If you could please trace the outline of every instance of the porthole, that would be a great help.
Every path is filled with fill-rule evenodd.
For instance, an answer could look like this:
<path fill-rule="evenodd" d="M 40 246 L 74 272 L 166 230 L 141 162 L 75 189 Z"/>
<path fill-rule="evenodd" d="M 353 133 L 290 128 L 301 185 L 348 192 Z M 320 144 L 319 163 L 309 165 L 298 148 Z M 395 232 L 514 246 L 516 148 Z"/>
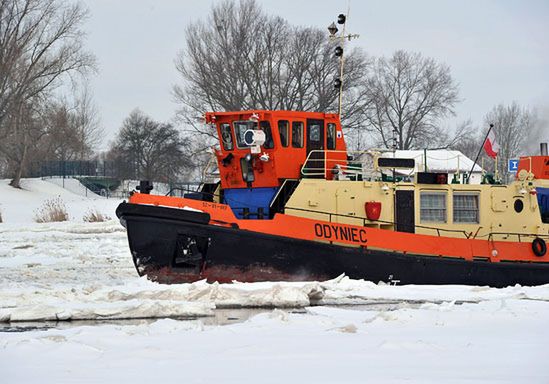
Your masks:
<path fill-rule="evenodd" d="M 523 201 L 520 199 L 516 199 L 514 203 L 514 210 L 518 213 L 519 213 L 523 210 L 524 206 Z"/>

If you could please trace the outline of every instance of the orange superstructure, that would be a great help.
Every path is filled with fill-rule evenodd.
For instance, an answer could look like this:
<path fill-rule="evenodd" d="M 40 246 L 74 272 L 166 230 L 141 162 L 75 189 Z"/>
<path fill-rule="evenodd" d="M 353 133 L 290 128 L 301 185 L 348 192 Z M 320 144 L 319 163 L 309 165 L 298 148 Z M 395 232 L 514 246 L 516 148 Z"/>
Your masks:
<path fill-rule="evenodd" d="M 338 159 L 332 155 L 330 161 L 334 164 L 347 161 L 345 155 L 346 147 L 338 115 L 330 113 L 310 112 L 250 110 L 237 112 L 210 112 L 205 114 L 206 122 L 215 125 L 220 143 L 220 148 L 215 151 L 220 173 L 221 187 L 225 189 L 234 188 L 250 188 L 279 187 L 284 179 L 300 179 L 301 169 L 311 151 L 342 151 Z M 250 130 L 262 130 L 265 134 L 265 142 L 259 146 L 259 153 L 252 153 L 251 146 L 246 144 L 244 134 Z M 325 169 L 320 157 L 314 167 Z M 329 173 L 325 176 L 330 177 Z"/>
<path fill-rule="evenodd" d="M 518 179 L 521 170 L 527 171 L 533 174 L 536 179 L 544 179 L 549 180 L 549 156 L 526 156 L 520 158 L 517 173 L 517 177 Z"/>

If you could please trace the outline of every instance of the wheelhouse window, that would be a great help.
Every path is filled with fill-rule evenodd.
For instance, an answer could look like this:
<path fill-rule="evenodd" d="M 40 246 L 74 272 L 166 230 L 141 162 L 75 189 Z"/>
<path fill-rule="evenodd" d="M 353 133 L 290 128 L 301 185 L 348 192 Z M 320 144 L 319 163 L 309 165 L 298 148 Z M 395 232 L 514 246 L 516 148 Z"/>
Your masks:
<path fill-rule="evenodd" d="M 336 134 L 336 124 L 332 123 L 328 123 L 327 126 L 327 149 L 330 150 L 335 150 L 336 146 L 336 140 L 335 142 Z"/>
<path fill-rule="evenodd" d="M 309 141 L 316 142 L 320 142 L 321 136 L 321 126 L 318 124 L 311 124 L 308 129 L 309 129 Z"/>
<path fill-rule="evenodd" d="M 304 125 L 303 122 L 294 121 L 296 122 L 292 122 L 292 147 L 297 148 L 303 148 L 303 129 Z"/>
<path fill-rule="evenodd" d="M 420 218 L 421 222 L 427 222 L 446 223 L 446 193 L 428 192 L 420 192 Z"/>
<path fill-rule="evenodd" d="M 223 124 L 220 124 L 221 137 L 222 145 L 224 149 L 230 151 L 234 149 L 234 145 L 232 136 L 230 124 L 226 123 L 221 123 Z"/>
<path fill-rule="evenodd" d="M 278 123 L 278 128 L 280 137 L 281 145 L 284 147 L 288 147 L 289 143 L 289 121 L 285 120 L 279 120 Z"/>
<path fill-rule="evenodd" d="M 453 221 L 456 223 L 479 223 L 479 195 L 470 193 L 455 193 L 453 196 Z"/>
<path fill-rule="evenodd" d="M 273 149 L 274 147 L 274 141 L 273 139 L 271 127 L 269 121 L 261 121 L 260 124 L 260 129 L 264 131 L 265 135 L 265 142 L 263 146 L 266 149 Z"/>
<path fill-rule="evenodd" d="M 245 143 L 244 139 L 244 135 L 247 130 L 258 130 L 258 125 L 256 121 L 248 120 L 246 121 L 235 121 L 233 124 L 235 132 L 236 140 L 238 148 L 249 148 Z"/>

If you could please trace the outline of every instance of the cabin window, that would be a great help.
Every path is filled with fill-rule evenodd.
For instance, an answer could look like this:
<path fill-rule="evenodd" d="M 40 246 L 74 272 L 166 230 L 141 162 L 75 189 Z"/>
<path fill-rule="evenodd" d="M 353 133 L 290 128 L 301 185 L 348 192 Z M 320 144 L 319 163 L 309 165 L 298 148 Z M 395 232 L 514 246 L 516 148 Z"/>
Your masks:
<path fill-rule="evenodd" d="M 280 137 L 281 145 L 284 147 L 288 147 L 289 143 L 289 121 L 285 120 L 279 120 L 278 123 L 278 128 Z"/>
<path fill-rule="evenodd" d="M 232 136 L 231 132 L 231 128 L 229 124 L 227 123 L 223 123 L 221 124 L 220 125 L 221 137 L 222 145 L 224 149 L 229 151 L 234 149 L 234 145 Z"/>
<path fill-rule="evenodd" d="M 257 121 L 248 120 L 246 121 L 235 121 L 233 124 L 234 126 L 237 145 L 238 148 L 249 148 L 245 143 L 244 139 L 244 135 L 247 130 L 257 130 Z"/>
<path fill-rule="evenodd" d="M 271 127 L 269 121 L 261 121 L 260 124 L 260 129 L 264 131 L 265 133 L 265 142 L 263 146 L 266 149 L 273 149 L 274 147 L 274 141 L 273 139 Z"/>
<path fill-rule="evenodd" d="M 336 124 L 332 123 L 328 123 L 327 128 L 327 149 L 330 150 L 335 150 L 336 146 L 336 140 L 335 142 L 336 132 Z"/>
<path fill-rule="evenodd" d="M 303 148 L 303 129 L 304 125 L 303 122 L 299 122 L 295 121 L 296 122 L 292 122 L 292 147 L 297 148 Z"/>
<path fill-rule="evenodd" d="M 457 193 L 453 195 L 453 219 L 454 223 L 479 223 L 479 196 L 476 194 L 462 194 L 464 193 L 457 194 Z"/>
<path fill-rule="evenodd" d="M 420 216 L 421 222 L 429 222 L 446 223 L 446 193 L 426 192 L 421 192 L 420 197 Z"/>
<path fill-rule="evenodd" d="M 316 142 L 320 142 L 321 136 L 321 130 L 320 132 L 321 126 L 318 124 L 312 124 L 308 127 L 309 133 L 309 141 Z"/>

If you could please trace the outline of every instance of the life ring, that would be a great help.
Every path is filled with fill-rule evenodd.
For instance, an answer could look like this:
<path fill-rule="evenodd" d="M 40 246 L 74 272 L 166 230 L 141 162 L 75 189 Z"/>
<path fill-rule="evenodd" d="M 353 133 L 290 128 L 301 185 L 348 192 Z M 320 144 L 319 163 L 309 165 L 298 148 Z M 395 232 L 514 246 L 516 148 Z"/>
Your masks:
<path fill-rule="evenodd" d="M 532 243 L 532 249 L 535 255 L 540 257 L 545 255 L 547 251 L 547 246 L 544 240 L 540 238 L 535 238 Z"/>

